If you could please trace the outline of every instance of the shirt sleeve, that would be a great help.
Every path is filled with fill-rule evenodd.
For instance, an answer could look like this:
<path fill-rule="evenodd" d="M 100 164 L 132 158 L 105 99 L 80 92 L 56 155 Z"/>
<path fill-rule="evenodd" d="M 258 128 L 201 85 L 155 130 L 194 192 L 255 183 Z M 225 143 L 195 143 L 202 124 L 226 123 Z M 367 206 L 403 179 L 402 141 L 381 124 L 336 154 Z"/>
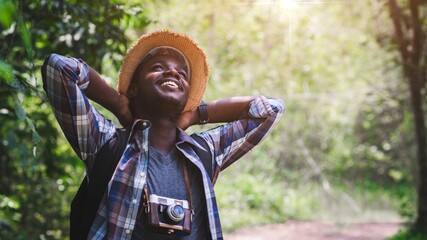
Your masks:
<path fill-rule="evenodd" d="M 96 153 L 105 142 L 112 137 L 115 132 L 115 125 L 96 110 L 85 95 L 84 91 L 89 84 L 89 66 L 82 60 L 55 54 L 51 54 L 45 61 L 42 68 L 43 87 L 52 106 L 54 114 L 59 124 L 67 139 L 78 156 L 89 166 L 91 166 Z"/>
<path fill-rule="evenodd" d="M 242 119 L 226 124 L 204 132 L 200 134 L 207 142 L 212 152 L 216 164 L 215 175 L 226 168 L 252 149 L 264 139 L 278 122 L 284 113 L 285 109 L 284 103 L 278 99 L 269 98 L 262 96 L 257 96 L 250 104 L 249 110 Z"/>

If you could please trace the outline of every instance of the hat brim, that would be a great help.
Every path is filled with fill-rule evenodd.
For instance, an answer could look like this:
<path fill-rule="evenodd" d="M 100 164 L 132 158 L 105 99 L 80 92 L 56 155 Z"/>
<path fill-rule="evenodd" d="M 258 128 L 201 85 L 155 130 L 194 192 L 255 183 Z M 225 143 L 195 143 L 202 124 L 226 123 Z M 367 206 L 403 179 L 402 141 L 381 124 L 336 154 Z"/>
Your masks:
<path fill-rule="evenodd" d="M 196 109 L 199 105 L 204 95 L 208 79 L 209 69 L 206 59 L 206 55 L 196 42 L 191 39 L 186 35 L 181 34 L 166 30 L 162 30 L 143 35 L 137 40 L 129 50 L 123 61 L 119 74 L 118 85 L 117 89 L 120 94 L 127 95 L 127 91 L 133 77 L 135 71 L 143 58 L 151 49 L 162 46 L 168 46 L 178 49 L 186 58 L 190 66 L 191 75 L 190 84 L 189 97 L 183 112 Z"/>

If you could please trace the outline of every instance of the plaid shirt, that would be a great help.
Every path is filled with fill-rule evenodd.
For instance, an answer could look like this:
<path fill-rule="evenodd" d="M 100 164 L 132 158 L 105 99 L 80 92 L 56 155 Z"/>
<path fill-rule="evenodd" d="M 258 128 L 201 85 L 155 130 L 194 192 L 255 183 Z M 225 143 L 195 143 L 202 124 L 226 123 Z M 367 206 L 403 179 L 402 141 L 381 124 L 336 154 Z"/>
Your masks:
<path fill-rule="evenodd" d="M 82 60 L 53 54 L 46 60 L 43 70 L 43 84 L 56 117 L 66 137 L 77 154 L 85 162 L 87 171 L 91 172 L 91 167 L 97 153 L 105 142 L 113 136 L 116 130 L 116 126 L 100 114 L 91 104 L 83 91 L 89 85 L 88 66 Z M 276 124 L 284 113 L 284 104 L 279 100 L 259 96 L 252 101 L 248 112 L 241 119 L 197 134 L 205 140 L 210 149 L 204 149 L 211 152 L 213 169 L 205 169 L 200 159 L 194 152 L 194 147 L 203 148 L 182 130 L 178 129 L 178 139 L 176 146 L 182 154 L 200 170 L 203 180 L 209 223 L 209 227 L 212 239 L 223 239 L 217 204 L 215 197 L 213 186 L 219 172 L 223 170 L 261 142 Z M 150 122 L 145 120 L 136 120 L 133 125 L 127 145 L 109 184 L 91 228 L 88 239 L 131 239 L 141 199 L 142 191 L 147 179 L 148 141 Z M 211 175 L 215 177 L 211 180 L 207 171 L 212 171 Z"/>

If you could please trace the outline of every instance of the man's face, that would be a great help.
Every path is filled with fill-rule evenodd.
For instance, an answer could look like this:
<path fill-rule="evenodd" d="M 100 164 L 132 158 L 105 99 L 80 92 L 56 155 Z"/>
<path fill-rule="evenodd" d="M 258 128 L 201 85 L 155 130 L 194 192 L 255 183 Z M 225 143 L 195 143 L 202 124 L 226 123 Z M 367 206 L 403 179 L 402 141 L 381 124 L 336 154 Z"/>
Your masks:
<path fill-rule="evenodd" d="M 135 105 L 143 107 L 159 107 L 162 109 L 166 109 L 162 106 L 172 107 L 181 111 L 183 110 L 188 99 L 189 87 L 187 68 L 183 62 L 170 55 L 159 55 L 151 58 L 144 62 L 137 70 L 134 75 L 134 79 L 136 87 L 137 93 L 135 100 Z"/>

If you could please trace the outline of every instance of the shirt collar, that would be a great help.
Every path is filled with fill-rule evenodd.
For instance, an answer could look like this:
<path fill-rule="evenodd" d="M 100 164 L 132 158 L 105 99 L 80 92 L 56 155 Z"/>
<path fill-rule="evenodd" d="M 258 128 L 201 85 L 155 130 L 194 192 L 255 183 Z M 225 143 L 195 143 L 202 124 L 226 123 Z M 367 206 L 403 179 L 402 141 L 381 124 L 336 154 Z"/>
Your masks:
<path fill-rule="evenodd" d="M 207 152 L 207 149 L 204 148 L 191 137 L 184 131 L 181 128 L 177 127 L 177 141 L 176 145 L 179 145 L 183 143 L 187 143 L 192 145 L 202 150 Z M 131 129 L 131 133 L 129 137 L 130 138 L 134 135 L 140 131 L 142 132 L 151 126 L 151 122 L 148 120 L 138 119 L 134 121 L 134 122 Z"/>
<path fill-rule="evenodd" d="M 143 148 L 141 140 L 143 138 L 145 138 L 143 132 L 148 129 L 151 125 L 151 122 L 148 120 L 138 119 L 136 120 L 135 120 L 131 128 L 131 130 L 128 141 L 133 138 L 136 143 L 136 145 L 135 147 L 140 150 Z"/>
<path fill-rule="evenodd" d="M 204 148 L 198 143 L 190 136 L 184 131 L 182 129 L 178 128 L 177 129 L 177 145 L 179 145 L 185 142 L 186 143 L 190 144 L 202 150 L 207 152 L 207 149 Z"/>

